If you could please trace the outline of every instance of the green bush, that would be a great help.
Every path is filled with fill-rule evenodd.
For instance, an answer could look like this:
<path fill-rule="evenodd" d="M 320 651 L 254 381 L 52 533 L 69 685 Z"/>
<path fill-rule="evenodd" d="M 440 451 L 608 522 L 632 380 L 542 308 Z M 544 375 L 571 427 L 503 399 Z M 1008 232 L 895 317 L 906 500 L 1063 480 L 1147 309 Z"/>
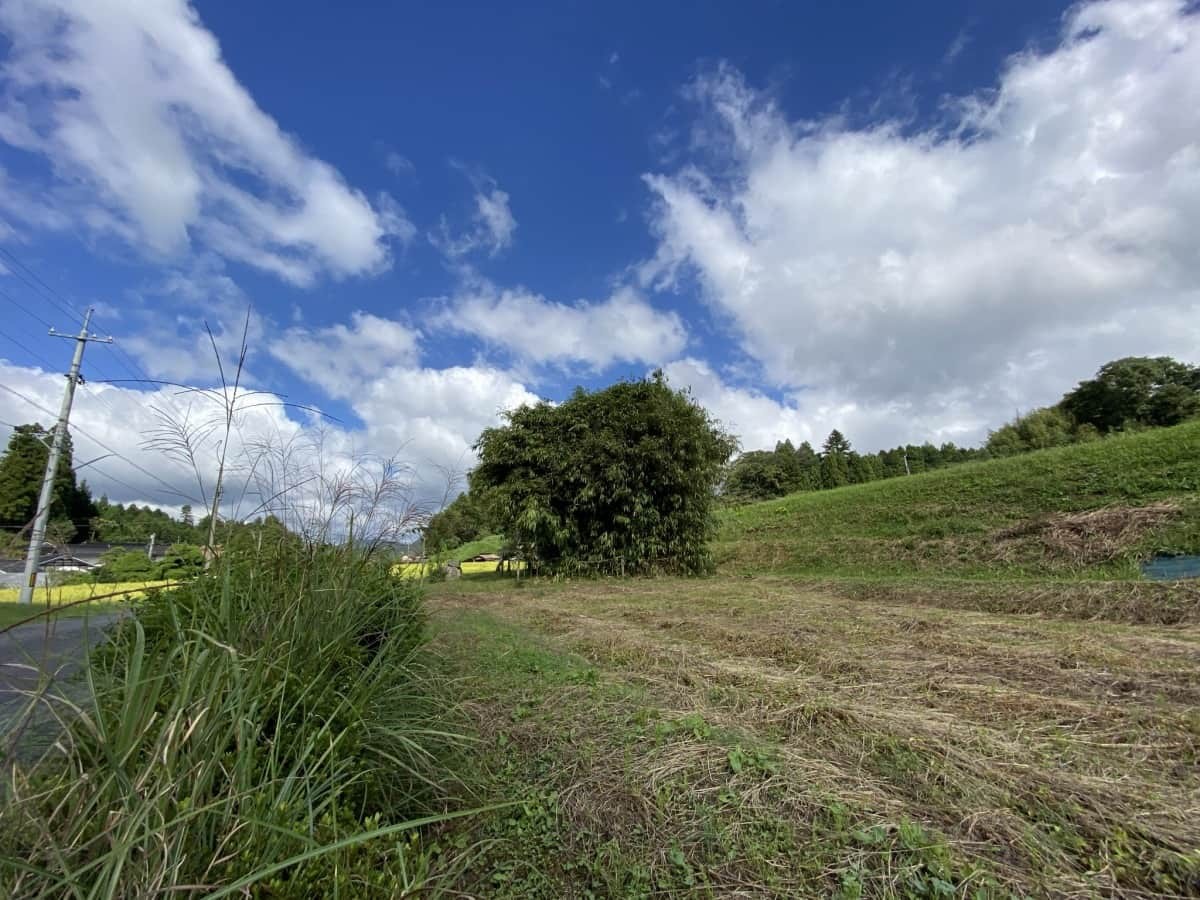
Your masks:
<path fill-rule="evenodd" d="M 0 895 L 28 897 L 90 896 L 148 896 L 178 885 L 248 887 L 261 896 L 323 896 L 337 884 L 347 896 L 369 883 L 394 896 L 421 867 L 421 850 L 401 832 L 440 797 L 438 761 L 449 737 L 436 690 L 419 664 L 424 626 L 416 581 L 392 577 L 385 563 L 357 550 L 308 547 L 283 538 L 231 546 L 212 569 L 181 589 L 153 591 L 89 661 L 87 699 L 80 714 L 68 720 L 59 750 L 10 774 L 13 800 L 0 810 Z"/>
<path fill-rule="evenodd" d="M 560 405 L 543 402 L 504 413 L 505 425 L 484 430 L 476 444 L 480 461 L 470 478 L 471 494 L 486 493 L 492 514 L 534 570 L 591 574 L 668 571 L 699 574 L 712 568 L 708 544 L 715 528 L 714 492 L 737 442 L 687 392 L 673 390 L 660 370 L 646 379 L 619 383 L 592 393 L 579 388 Z"/>

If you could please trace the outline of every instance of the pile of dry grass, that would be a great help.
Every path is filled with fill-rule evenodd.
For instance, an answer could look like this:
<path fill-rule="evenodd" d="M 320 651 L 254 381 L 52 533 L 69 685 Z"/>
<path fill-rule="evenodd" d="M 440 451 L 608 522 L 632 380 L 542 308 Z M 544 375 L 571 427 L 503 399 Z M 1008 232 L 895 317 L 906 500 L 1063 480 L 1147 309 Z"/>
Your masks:
<path fill-rule="evenodd" d="M 1180 505 L 1172 500 L 1139 507 L 1113 506 L 1077 513 L 1063 513 L 1020 521 L 994 533 L 991 540 L 999 556 L 1003 556 L 1009 547 L 1032 540 L 1040 544 L 1046 555 L 1082 566 L 1111 562 L 1123 556 L 1151 531 L 1164 525 L 1180 513 Z"/>

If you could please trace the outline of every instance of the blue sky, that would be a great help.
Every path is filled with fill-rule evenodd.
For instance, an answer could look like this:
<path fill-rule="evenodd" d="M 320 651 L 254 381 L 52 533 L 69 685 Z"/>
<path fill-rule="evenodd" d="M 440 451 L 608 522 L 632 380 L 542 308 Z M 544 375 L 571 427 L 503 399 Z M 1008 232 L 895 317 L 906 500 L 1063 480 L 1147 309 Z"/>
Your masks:
<path fill-rule="evenodd" d="M 1044 2 L 585 4 L 461 5 L 254 3 L 111 0 L 8 0 L 0 12 L 0 367 L 0 422 L 47 418 L 33 404 L 54 408 L 69 345 L 44 336 L 44 322 L 71 329 L 65 306 L 97 306 L 96 328 L 117 335 L 120 352 L 97 346 L 88 350 L 89 390 L 79 394 L 77 443 L 97 439 L 121 451 L 90 479 L 116 498 L 172 505 L 162 487 L 187 476 L 140 444 L 154 409 L 183 402 L 149 385 L 102 383 L 135 374 L 195 384 L 213 381 L 200 323 L 207 318 L 228 353 L 250 306 L 253 386 L 335 414 L 323 437 L 342 453 L 401 454 L 424 485 L 470 464 L 471 441 L 508 406 L 663 368 L 739 434 L 746 448 L 821 437 L 837 426 L 864 450 L 924 439 L 974 444 L 1016 411 L 1051 401 L 1110 357 L 1151 352 L 1188 356 L 1197 336 L 1196 224 L 1200 224 L 1200 25 L 1182 2 L 1118 0 L 1072 5 Z M 304 413 L 270 409 L 247 432 L 295 437 L 312 429 Z"/>

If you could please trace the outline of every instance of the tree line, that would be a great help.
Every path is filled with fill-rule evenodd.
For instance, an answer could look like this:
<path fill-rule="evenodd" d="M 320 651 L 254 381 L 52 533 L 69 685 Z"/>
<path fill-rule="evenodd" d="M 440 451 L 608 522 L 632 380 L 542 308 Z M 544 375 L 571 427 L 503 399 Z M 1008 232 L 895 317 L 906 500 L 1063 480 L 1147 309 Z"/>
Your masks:
<path fill-rule="evenodd" d="M 863 454 L 857 453 L 840 430 L 834 429 L 817 452 L 807 440 L 795 447 L 789 439 L 777 443 L 774 451 L 750 451 L 741 455 L 731 465 L 722 486 L 721 495 L 726 501 L 736 503 L 757 501 L 796 492 L 829 489 L 932 470 L 951 464 L 988 457 L 986 449 L 963 448 L 951 443 L 898 446 L 892 449 Z"/>
<path fill-rule="evenodd" d="M 513 553 L 522 539 L 527 552 L 540 554 L 548 565 L 615 557 L 645 561 L 652 554 L 699 546 L 708 507 L 698 498 L 740 503 L 915 474 L 974 460 L 1001 457 L 1104 437 L 1115 432 L 1173 425 L 1200 415 L 1200 368 L 1165 357 L 1129 357 L 1110 362 L 1051 406 L 1034 410 L 991 432 L 982 447 L 961 447 L 949 442 L 902 445 L 872 453 L 858 453 L 840 430 L 833 430 L 818 450 L 808 442 L 779 441 L 773 450 L 744 452 L 731 462 L 737 444 L 684 392 L 671 391 L 660 372 L 645 382 L 622 383 L 594 394 L 579 390 L 561 407 L 544 403 L 508 413 L 506 425 L 485 431 L 476 446 L 481 458 L 467 491 L 433 517 L 423 535 L 428 552 L 449 552 L 460 544 L 497 532 L 507 535 Z M 668 408 L 685 436 L 677 447 L 662 434 Z M 693 526 L 680 525 L 673 513 L 686 508 Z M 703 555 L 689 550 L 683 555 L 701 568 Z M 662 542 L 673 528 L 690 537 Z"/>
<path fill-rule="evenodd" d="M 1112 433 L 1178 424 L 1200 414 L 1200 368 L 1165 357 L 1127 357 L 1105 364 L 1092 379 L 1084 380 L 1052 406 L 1036 409 L 989 433 L 987 441 L 979 448 L 961 448 L 952 443 L 909 445 L 859 455 L 840 430 L 833 430 L 818 452 L 806 441 L 795 447 L 789 439 L 778 443 L 773 451 L 753 451 L 740 455 L 731 465 L 722 486 L 722 498 L 731 503 L 753 502 L 799 491 L 823 490 L 922 472 L 967 461 L 997 458 L 1101 438 Z"/>
<path fill-rule="evenodd" d="M 88 541 L 111 543 L 144 543 L 153 534 L 158 544 L 203 544 L 207 540 L 209 515 L 194 520 L 191 505 L 183 505 L 178 518 L 162 510 L 146 505 L 113 503 L 105 496 L 95 499 L 86 480 L 80 480 L 75 469 L 72 440 L 67 434 L 54 482 L 47 538 L 53 543 L 64 544 Z M 0 540 L 6 553 L 22 548 L 27 542 L 37 506 L 53 433 L 36 422 L 15 427 L 0 460 Z"/>

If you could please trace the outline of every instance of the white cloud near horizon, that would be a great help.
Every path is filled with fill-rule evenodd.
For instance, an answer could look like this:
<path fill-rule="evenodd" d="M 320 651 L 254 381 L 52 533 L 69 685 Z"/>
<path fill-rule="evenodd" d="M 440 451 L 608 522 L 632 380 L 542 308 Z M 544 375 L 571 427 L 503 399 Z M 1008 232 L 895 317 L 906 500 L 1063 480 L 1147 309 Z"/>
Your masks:
<path fill-rule="evenodd" d="M 1194 237 L 1200 230 L 1200 17 L 1178 0 L 1112 0 L 1079 5 L 1068 12 L 1057 47 L 1014 55 L 1000 74 L 995 90 L 947 100 L 944 122 L 924 130 L 893 121 L 856 129 L 840 119 L 796 122 L 728 66 L 701 78 L 691 87 L 702 111 L 695 130 L 696 160 L 672 173 L 648 175 L 658 252 L 641 270 L 645 283 L 670 291 L 696 284 L 709 307 L 762 370 L 764 383 L 794 396 L 806 419 L 821 420 L 820 409 L 856 409 L 871 443 L 882 445 L 958 431 L 976 441 L 1019 409 L 1047 403 L 1114 356 L 1164 353 L 1194 358 L 1200 335 L 1200 261 Z M 889 438 L 881 432 L 898 418 L 901 431 Z"/>
<path fill-rule="evenodd" d="M 540 400 L 510 373 L 487 364 L 433 368 L 421 365 L 419 345 L 420 335 L 405 324 L 361 312 L 353 314 L 351 324 L 315 329 L 299 327 L 289 329 L 284 338 L 271 344 L 268 351 L 297 376 L 347 404 L 365 425 L 354 433 L 360 445 L 387 455 L 399 453 L 416 471 L 419 482 L 435 493 L 443 488 L 447 471 L 461 476 L 475 463 L 471 447 L 483 429 L 500 423 L 503 411 Z"/>
<path fill-rule="evenodd" d="M 287 363 L 348 403 L 365 424 L 357 429 L 283 406 L 277 394 L 256 395 L 239 415 L 232 435 L 224 515 L 243 516 L 253 513 L 264 498 L 263 478 L 274 477 L 270 464 L 253 464 L 267 446 L 278 450 L 289 447 L 296 466 L 322 465 L 328 473 L 348 469 L 361 457 L 393 458 L 405 468 L 415 501 L 434 505 L 463 487 L 462 477 L 475 461 L 471 447 L 484 428 L 500 423 L 502 411 L 539 399 L 505 373 L 484 366 L 431 369 L 402 363 L 377 370 L 369 381 L 357 382 L 344 371 L 320 366 L 327 345 L 340 349 L 360 347 L 366 330 L 378 324 L 360 317 L 352 327 L 338 330 L 323 344 L 295 344 Z M 192 417 L 212 415 L 216 408 L 194 395 L 181 396 L 174 388 L 134 389 L 108 384 L 92 384 L 80 391 L 71 417 L 76 465 L 103 455 L 107 457 L 79 470 L 79 477 L 88 481 L 95 496 L 106 494 L 112 501 L 154 506 L 174 512 L 187 502 L 199 511 L 203 495 L 190 468 L 145 445 L 158 423 L 156 407 L 177 418 Z M 61 398 L 62 374 L 0 360 L 0 395 L 0 423 L 51 423 Z M 200 471 L 209 492 L 217 474 L 215 446 L 200 455 Z M 9 429 L 0 425 L 0 449 L 7 443 Z M 312 458 L 319 445 L 320 459 Z"/>
<path fill-rule="evenodd" d="M 793 391 L 777 399 L 754 387 L 731 384 L 703 360 L 687 357 L 662 367 L 672 387 L 689 389 L 695 399 L 719 421 L 724 429 L 738 437 L 742 451 L 773 449 L 777 442 L 790 439 L 795 445 L 807 440 L 818 451 L 831 430 L 837 428 L 850 439 L 855 448 L 870 452 L 910 443 L 921 444 L 927 441 L 940 445 L 949 441 L 961 446 L 972 446 L 985 431 L 1000 424 L 983 420 L 965 393 L 943 397 L 940 410 L 915 421 L 913 404 L 902 400 L 869 406 L 862 405 L 836 391 Z"/>
<path fill-rule="evenodd" d="M 5 87 L 0 95 L 0 141 L 43 157 L 54 172 L 44 195 L 74 210 L 54 223 L 62 227 L 81 220 L 95 230 L 111 232 L 154 258 L 173 259 L 198 245 L 304 287 L 324 275 L 336 278 L 374 273 L 390 265 L 389 240 L 409 240 L 416 231 L 393 199 L 381 197 L 377 209 L 329 164 L 308 154 L 249 94 L 223 60 L 217 39 L 204 28 L 194 7 L 185 0 L 9 0 L 0 6 L 0 29 L 12 43 L 0 72 Z M 30 219 L 45 207 L 24 196 L 8 206 L 10 214 Z"/>
<path fill-rule="evenodd" d="M 195 395 L 182 396 L 172 387 L 149 390 L 99 383 L 86 385 L 78 391 L 70 420 L 76 466 L 98 457 L 105 457 L 78 472 L 79 479 L 88 481 L 96 497 L 106 493 L 111 500 L 176 510 L 185 503 L 193 506 L 199 519 L 205 496 L 190 468 L 143 445 L 159 423 L 157 409 L 181 419 L 211 416 L 217 409 Z M 53 424 L 61 399 L 63 380 L 61 373 L 19 366 L 0 358 L 0 383 L 9 389 L 0 390 L 0 421 L 10 424 L 39 423 L 48 428 Z M 236 506 L 245 514 L 261 501 L 241 491 L 246 479 L 240 468 L 240 454 L 258 441 L 279 443 L 296 438 L 307 424 L 290 419 L 282 407 L 267 405 L 241 417 L 231 448 L 230 504 L 224 510 L 232 515 Z M 214 452 L 200 454 L 199 468 L 208 491 L 215 482 L 217 459 Z M 9 429 L 0 429 L 6 445 Z"/>

